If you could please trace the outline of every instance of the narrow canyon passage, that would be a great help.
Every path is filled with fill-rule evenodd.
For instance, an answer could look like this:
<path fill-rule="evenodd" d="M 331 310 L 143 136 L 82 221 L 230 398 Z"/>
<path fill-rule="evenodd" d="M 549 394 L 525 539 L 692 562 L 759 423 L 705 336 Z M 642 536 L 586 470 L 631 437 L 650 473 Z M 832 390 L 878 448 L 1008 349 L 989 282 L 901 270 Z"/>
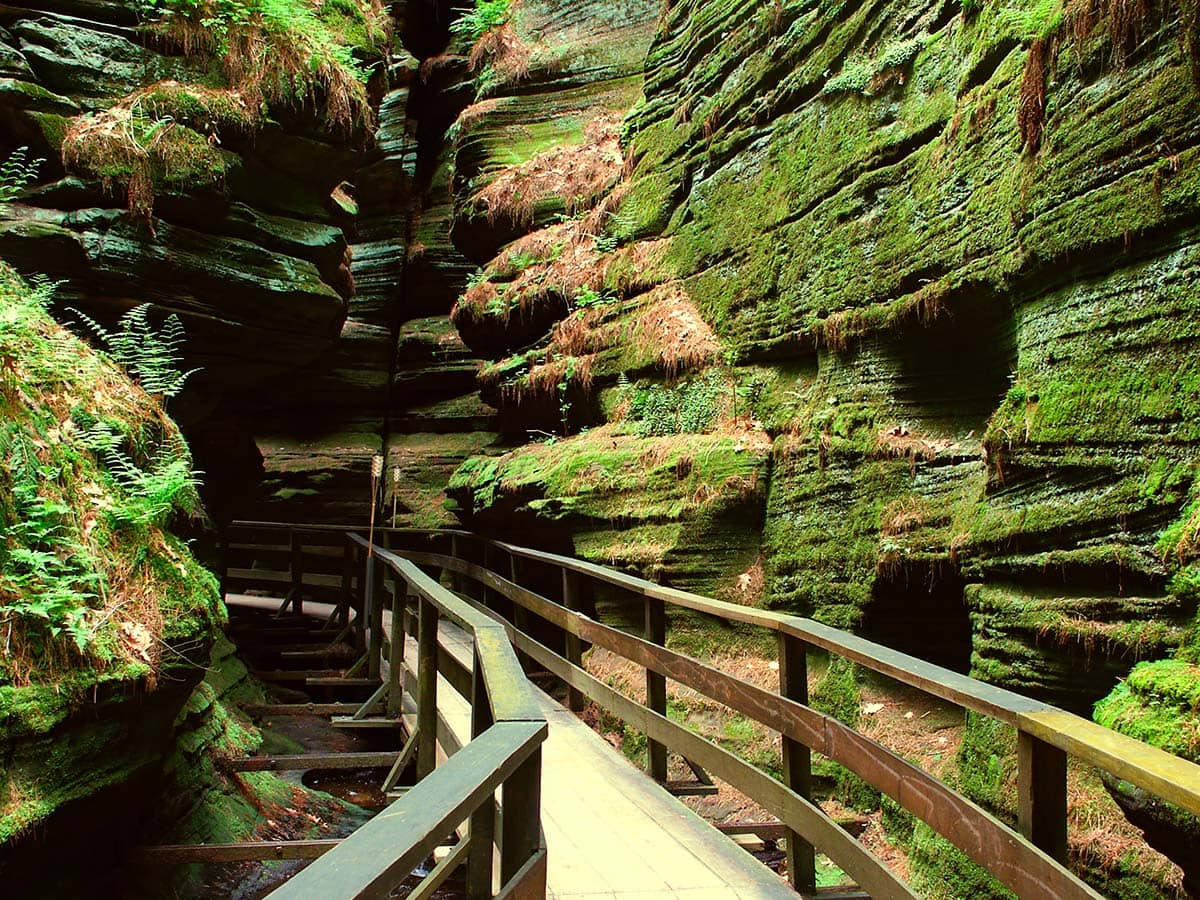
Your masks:
<path fill-rule="evenodd" d="M 336 602 L 343 575 L 331 544 L 305 583 L 291 584 L 290 538 L 239 540 L 237 521 L 471 532 L 767 615 L 796 616 L 1069 713 L 1195 763 L 1198 707 L 1197 285 L 1197 18 L 1190 2 L 816 0 L 393 0 L 30 0 L 0 7 L 0 878 L 29 879 L 71 841 L 110 861 L 144 844 L 235 841 L 267 833 L 277 812 L 326 803 L 308 786 L 220 768 L 276 739 L 245 711 L 260 662 L 229 654 L 223 587 Z M 1006 824 L 1020 824 L 1027 747 L 1012 723 L 926 704 L 861 661 L 815 652 L 806 683 L 814 708 L 889 746 Z M 1068 854 L 1072 869 L 1106 897 L 1183 897 L 1195 893 L 1195 817 L 1096 768 L 1071 763 Z M 841 763 L 816 760 L 815 797 L 923 897 L 1007 897 L 992 875 Z M 778 693 L 781 653 L 776 637 L 682 604 L 662 622 L 665 647 Z M 780 731 L 664 678 L 662 714 L 780 778 L 792 756 Z M 654 631 L 641 601 L 604 580 L 588 585 L 571 610 L 638 637 Z M 638 667 L 601 645 L 577 661 L 585 672 L 632 696 L 660 690 Z M 593 708 L 588 723 L 638 765 L 657 765 L 646 730 Z M 769 814 L 725 783 L 694 805 L 725 826 Z M 534 565 L 500 574 L 546 599 L 568 601 L 561 571 Z M 163 890 L 225 893 L 195 868 L 170 870 Z M 521 624 L 557 653 L 575 645 L 532 612 Z M 87 878 L 66 870 L 43 894 L 70 895 Z M 520 605 L 489 594 L 491 611 L 517 621 Z"/>

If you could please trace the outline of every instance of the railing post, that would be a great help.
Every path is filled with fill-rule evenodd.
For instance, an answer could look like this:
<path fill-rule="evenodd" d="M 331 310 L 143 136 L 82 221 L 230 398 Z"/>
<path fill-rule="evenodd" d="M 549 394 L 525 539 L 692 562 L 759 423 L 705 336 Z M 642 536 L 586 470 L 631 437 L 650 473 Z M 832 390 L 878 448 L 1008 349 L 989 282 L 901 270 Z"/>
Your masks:
<path fill-rule="evenodd" d="M 418 741 L 417 760 L 418 778 L 423 778 L 432 772 L 436 765 L 437 691 L 438 611 L 434 604 L 422 595 L 419 604 L 418 642 Z"/>
<path fill-rule="evenodd" d="M 360 642 L 367 648 L 373 639 L 370 633 L 370 626 L 375 598 L 375 579 L 374 575 L 375 561 L 373 554 L 365 556 L 365 566 L 361 584 L 362 591 L 361 602 L 362 607 L 357 618 L 361 637 Z"/>
<path fill-rule="evenodd" d="M 303 613 L 302 601 L 303 549 L 295 528 L 289 529 L 290 559 L 291 593 L 293 611 L 297 616 Z"/>
<path fill-rule="evenodd" d="M 496 812 L 494 796 L 488 796 L 471 815 L 469 837 L 471 845 L 468 851 L 466 882 L 468 900 L 484 900 L 492 897 L 493 863 L 493 851 L 495 842 Z M 472 689 L 471 718 L 471 731 L 472 739 L 476 738 L 492 725 L 493 721 L 488 694 L 478 653 L 474 657 Z"/>
<path fill-rule="evenodd" d="M 459 595 L 465 594 L 465 577 L 459 573 L 452 570 L 450 573 L 450 582 L 452 590 Z M 464 542 L 456 535 L 451 535 L 451 551 L 450 555 L 456 559 L 463 560 L 463 556 Z"/>
<path fill-rule="evenodd" d="M 1065 752 L 1025 732 L 1018 729 L 1018 825 L 1020 832 L 1036 846 L 1061 863 L 1067 863 L 1067 758 Z"/>
<path fill-rule="evenodd" d="M 368 556 L 366 580 L 369 586 L 371 601 L 368 605 L 369 617 L 368 675 L 372 678 L 380 678 L 381 670 L 383 636 L 382 632 L 383 590 L 383 568 L 379 565 L 375 555 Z"/>
<path fill-rule="evenodd" d="M 489 542 L 483 545 L 483 557 L 482 564 L 485 569 L 492 571 L 494 565 L 496 552 Z M 495 609 L 496 592 L 484 583 L 482 586 L 481 602 L 489 609 Z"/>
<path fill-rule="evenodd" d="M 807 705 L 808 701 L 807 668 L 807 645 L 802 640 L 781 632 L 778 636 L 778 654 L 780 685 L 780 694 L 785 698 Z M 803 893 L 816 891 L 814 846 L 790 829 L 786 836 L 786 863 L 789 883 L 793 890 Z M 805 799 L 810 799 L 812 782 L 810 748 L 783 735 L 782 740 L 782 759 L 784 784 Z"/>
<path fill-rule="evenodd" d="M 666 630 L 664 601 L 660 598 L 645 596 L 645 639 L 661 646 L 665 644 Z M 646 704 L 649 709 L 663 716 L 667 716 L 666 680 L 664 676 L 647 668 L 646 673 Z M 647 771 L 651 778 L 663 783 L 667 782 L 667 749 L 665 745 L 653 740 L 648 740 L 648 754 Z"/>
<path fill-rule="evenodd" d="M 397 576 L 395 583 L 395 590 L 392 597 L 389 650 L 389 688 L 387 696 L 386 713 L 389 718 L 398 720 L 402 714 L 402 701 L 403 687 L 402 676 L 404 657 L 405 634 L 404 629 L 404 613 L 407 600 L 406 594 L 407 584 Z"/>
<path fill-rule="evenodd" d="M 539 849 L 541 840 L 540 804 L 541 790 L 541 749 L 539 745 L 502 786 L 502 796 L 501 885 L 505 884 L 514 877 L 527 860 Z"/>
<path fill-rule="evenodd" d="M 341 582 L 341 596 L 335 618 L 340 625 L 348 625 L 350 621 L 350 611 L 352 596 L 352 588 L 354 572 L 354 545 L 348 534 L 344 537 L 343 554 L 343 566 Z"/>
<path fill-rule="evenodd" d="M 522 603 L 515 599 L 512 602 L 512 622 L 515 629 L 522 634 L 529 635 L 530 627 L 529 612 Z M 510 553 L 510 579 L 512 583 L 521 586 L 521 561 L 519 557 Z M 518 650 L 517 658 L 527 670 L 531 664 L 530 658 Z"/>
<path fill-rule="evenodd" d="M 569 610 L 577 611 L 581 608 L 582 594 L 581 578 L 578 572 L 564 568 L 562 574 L 563 605 Z M 582 668 L 582 643 L 578 635 L 568 630 L 565 634 L 565 642 L 566 660 L 574 666 Z M 568 705 L 571 711 L 576 712 L 582 711 L 586 704 L 586 699 L 581 691 L 571 686 L 568 692 Z"/>

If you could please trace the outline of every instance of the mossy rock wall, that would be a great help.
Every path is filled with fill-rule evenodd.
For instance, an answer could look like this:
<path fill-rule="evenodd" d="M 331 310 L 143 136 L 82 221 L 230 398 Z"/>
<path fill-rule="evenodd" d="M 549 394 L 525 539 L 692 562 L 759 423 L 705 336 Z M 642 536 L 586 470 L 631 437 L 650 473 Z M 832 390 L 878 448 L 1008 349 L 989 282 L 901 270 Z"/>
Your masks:
<path fill-rule="evenodd" d="M 1180 641 L 1178 632 L 1115 646 L 1105 638 L 1117 621 L 1187 620 L 1191 601 L 1167 594 L 1169 570 L 1153 547 L 1158 533 L 1175 515 L 1191 481 L 1195 456 L 1190 371 L 1194 358 L 1195 167 L 1183 148 L 1195 128 L 1196 90 L 1173 16 L 1150 17 L 1139 50 L 1118 66 L 1100 28 L 1085 41 L 1066 31 L 1061 3 L 986 4 L 979 12 L 901 2 L 749 5 L 698 3 L 672 4 L 647 59 L 645 101 L 629 118 L 633 193 L 663 226 L 668 261 L 718 335 L 744 361 L 813 366 L 794 383 L 789 435 L 778 442 L 765 523 L 769 602 L 869 632 L 904 581 L 912 614 L 943 584 L 956 629 L 979 674 L 1084 709 L 1134 661 L 1161 653 Z M 1053 43 L 1041 147 L 1023 146 L 1017 112 L 1032 46 L 1038 37 Z M 1104 672 L 1082 694 L 1032 674 L 1040 667 L 1065 671 L 1091 652 Z M 1055 616 L 1074 618 L 1078 633 L 1053 649 L 1037 635 Z M 1028 597 L 1067 594 L 1058 613 L 1036 622 Z M 989 599 L 964 630 L 963 583 Z"/>
<path fill-rule="evenodd" d="M 463 277 L 465 267 L 448 243 L 421 232 L 423 195 L 436 210 L 438 195 L 418 145 L 437 143 L 447 110 L 427 101 L 441 83 L 425 88 L 416 77 L 417 60 L 403 48 L 405 4 L 397 4 L 396 41 L 385 47 L 360 27 L 336 32 L 369 77 L 373 123 L 346 131 L 323 115 L 321 91 L 291 104 L 273 104 L 267 116 L 242 101 L 214 56 L 184 54 L 171 40 L 155 36 L 154 16 L 139 16 L 127 4 L 57 0 L 1 13 L 0 156 L 26 144 L 42 162 L 35 185 L 0 214 L 0 255 L 26 274 L 63 280 L 58 310 L 67 321 L 76 306 L 106 324 L 137 303 L 152 302 L 157 320 L 172 311 L 184 319 L 186 366 L 200 368 L 176 408 L 207 478 L 209 511 L 220 521 L 236 517 L 366 521 L 370 457 L 385 451 L 390 416 L 417 417 L 428 401 L 399 394 L 389 377 L 402 363 L 396 332 L 405 320 L 449 311 L 453 292 L 430 293 L 428 286 Z M 153 216 L 146 219 L 125 208 L 128 163 L 72 165 L 62 145 L 83 116 L 130 109 L 151 121 L 166 113 L 158 142 L 199 141 L 155 172 Z M 452 377 L 434 389 L 441 401 L 463 395 Z M 236 116 L 217 115 L 215 99 L 229 98 Z M 417 430 L 439 431 L 444 417 Z M 190 170 L 206 159 L 212 171 Z"/>
<path fill-rule="evenodd" d="M 210 648 L 225 617 L 215 577 L 198 564 L 186 544 L 165 530 L 179 512 L 196 510 L 189 451 L 159 401 L 131 381 L 127 373 L 54 323 L 47 313 L 48 287 L 31 287 L 0 262 L 0 354 L 8 369 L 0 390 L 0 450 L 5 464 L 0 481 L 0 622 L 6 641 L 0 660 L 0 868 L 6 885 L 18 895 L 68 896 L 80 893 L 79 876 L 95 880 L 95 871 L 62 860 L 87 860 L 107 877 L 137 840 L 139 820 L 154 805 L 162 764 L 175 738 L 175 718 L 204 674 Z M 101 428 L 112 441 L 103 449 L 90 438 Z M 149 483 L 163 506 L 151 508 Z"/>
<path fill-rule="evenodd" d="M 639 71 L 643 94 L 626 118 L 621 139 L 629 161 L 602 232 L 625 249 L 655 244 L 653 283 L 677 283 L 718 338 L 730 378 L 740 391 L 759 383 L 750 413 L 774 439 L 760 537 L 767 603 L 885 639 L 900 647 L 1085 712 L 1135 662 L 1171 652 L 1195 606 L 1191 596 L 1167 588 L 1172 569 L 1155 547 L 1158 534 L 1177 514 L 1194 476 L 1194 331 L 1195 166 L 1187 150 L 1196 124 L 1192 63 L 1170 9 L 1154 7 L 1134 51 L 1115 44 L 1105 21 L 1087 34 L 1065 26 L 1063 2 L 990 3 L 977 10 L 904 2 L 739 4 L 696 1 L 665 7 Z M 586 147 L 570 132 L 580 115 L 557 112 L 557 90 L 577 104 L 578 81 L 551 78 L 536 65 L 516 87 L 476 78 L 482 101 L 455 124 L 455 190 L 462 210 L 495 180 L 555 148 Z M 528 399 L 538 369 L 526 350 L 485 371 L 484 397 L 523 427 L 551 431 L 614 419 L 602 401 L 586 418 L 555 421 L 556 398 Z M 463 335 L 481 348 L 526 347 L 535 315 L 562 317 L 525 292 L 519 312 L 463 318 Z M 549 222 L 554 206 L 541 204 L 522 228 L 493 219 L 452 234 L 466 254 L 482 262 L 512 237 Z M 541 524 L 568 522 L 577 549 L 590 553 L 608 543 L 557 511 L 578 502 L 548 482 L 536 514 Z M 536 244 L 526 240 L 500 252 L 483 273 L 500 291 L 528 261 Z M 632 357 L 619 341 L 591 363 L 600 394 Z M 468 521 L 504 529 L 515 512 L 500 490 L 488 517 L 476 492 Z M 527 3 L 514 16 L 517 33 L 544 14 L 548 34 L 564 27 L 551 10 Z M 1021 91 L 1046 92 L 1040 136 L 1031 136 Z M 582 7 L 569 21 L 606 40 L 610 22 Z M 542 102 L 520 141 L 512 132 L 529 97 Z M 596 81 L 589 115 L 603 115 L 608 78 Z M 463 468 L 455 490 L 481 470 Z M 634 315 L 618 305 L 605 322 Z M 568 441 L 561 453 L 589 452 Z"/>

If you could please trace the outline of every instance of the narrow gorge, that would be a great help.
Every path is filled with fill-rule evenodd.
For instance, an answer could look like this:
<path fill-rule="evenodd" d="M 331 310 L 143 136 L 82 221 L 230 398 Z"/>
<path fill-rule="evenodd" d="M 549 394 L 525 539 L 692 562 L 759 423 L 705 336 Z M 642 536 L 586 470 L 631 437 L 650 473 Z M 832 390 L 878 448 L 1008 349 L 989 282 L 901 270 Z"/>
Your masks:
<path fill-rule="evenodd" d="M 1194 0 L 482 0 L 462 10 L 451 0 L 30 0 L 0 4 L 0 157 L 29 171 L 0 202 L 0 629 L 47 616 L 20 606 L 38 548 L 101 570 L 88 615 L 4 648 L 0 684 L 0 879 L 32 885 L 58 847 L 96 847 L 110 869 L 134 845 L 167 838 L 230 839 L 297 805 L 290 785 L 265 772 L 234 785 L 219 758 L 265 740 L 236 707 L 264 697 L 222 631 L 217 548 L 231 521 L 367 525 L 454 527 L 600 564 L 707 597 L 805 616 L 1061 708 L 1200 763 L 1200 9 Z M 1072 866 L 1108 897 L 1198 896 L 1197 820 L 1117 779 L 1071 771 L 1071 815 L 1092 837 L 1070 847 Z M 1013 896 L 920 822 L 834 764 L 817 770 L 825 794 L 887 834 L 923 897 Z M 1015 821 L 1016 737 L 1013 729 L 968 713 L 935 765 L 940 776 L 1002 819 Z M 136 385 L 83 341 L 138 307 L 154 326 L 178 317 L 186 382 L 177 396 Z M 92 531 L 136 491 L 103 473 L 106 448 L 155 473 L 164 446 L 200 473 L 196 496 Z M 832 662 L 814 691 L 814 705 L 859 721 L 887 687 Z M 748 646 L 698 613 L 671 625 L 713 655 Z M 194 872 L 144 889 L 147 896 L 204 896 Z M 349 822 L 358 813 L 310 792 L 315 818 Z M 124 806 L 119 835 L 88 825 Z M 71 545 L 29 531 L 38 514 Z M 382 457 L 382 486 L 372 495 L 372 458 Z"/>

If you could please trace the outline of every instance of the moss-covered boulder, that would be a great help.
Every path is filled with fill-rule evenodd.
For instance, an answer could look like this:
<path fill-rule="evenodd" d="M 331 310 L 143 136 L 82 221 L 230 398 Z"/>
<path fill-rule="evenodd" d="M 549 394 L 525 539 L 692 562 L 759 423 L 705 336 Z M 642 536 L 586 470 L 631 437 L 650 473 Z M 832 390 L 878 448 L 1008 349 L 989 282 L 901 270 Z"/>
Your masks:
<path fill-rule="evenodd" d="M 53 322 L 47 312 L 51 286 L 30 287 L 0 262 L 0 495 L 0 625 L 6 639 L 0 663 L 0 859 L 7 883 L 20 884 L 45 835 L 48 842 L 94 841 L 89 852 L 109 859 L 131 836 L 131 823 L 121 818 L 143 809 L 174 735 L 173 721 L 203 673 L 209 647 L 225 616 L 214 577 L 196 562 L 187 546 L 165 529 L 171 516 L 192 511 L 197 501 L 190 453 L 159 400 L 131 381 L 124 371 Z"/>

